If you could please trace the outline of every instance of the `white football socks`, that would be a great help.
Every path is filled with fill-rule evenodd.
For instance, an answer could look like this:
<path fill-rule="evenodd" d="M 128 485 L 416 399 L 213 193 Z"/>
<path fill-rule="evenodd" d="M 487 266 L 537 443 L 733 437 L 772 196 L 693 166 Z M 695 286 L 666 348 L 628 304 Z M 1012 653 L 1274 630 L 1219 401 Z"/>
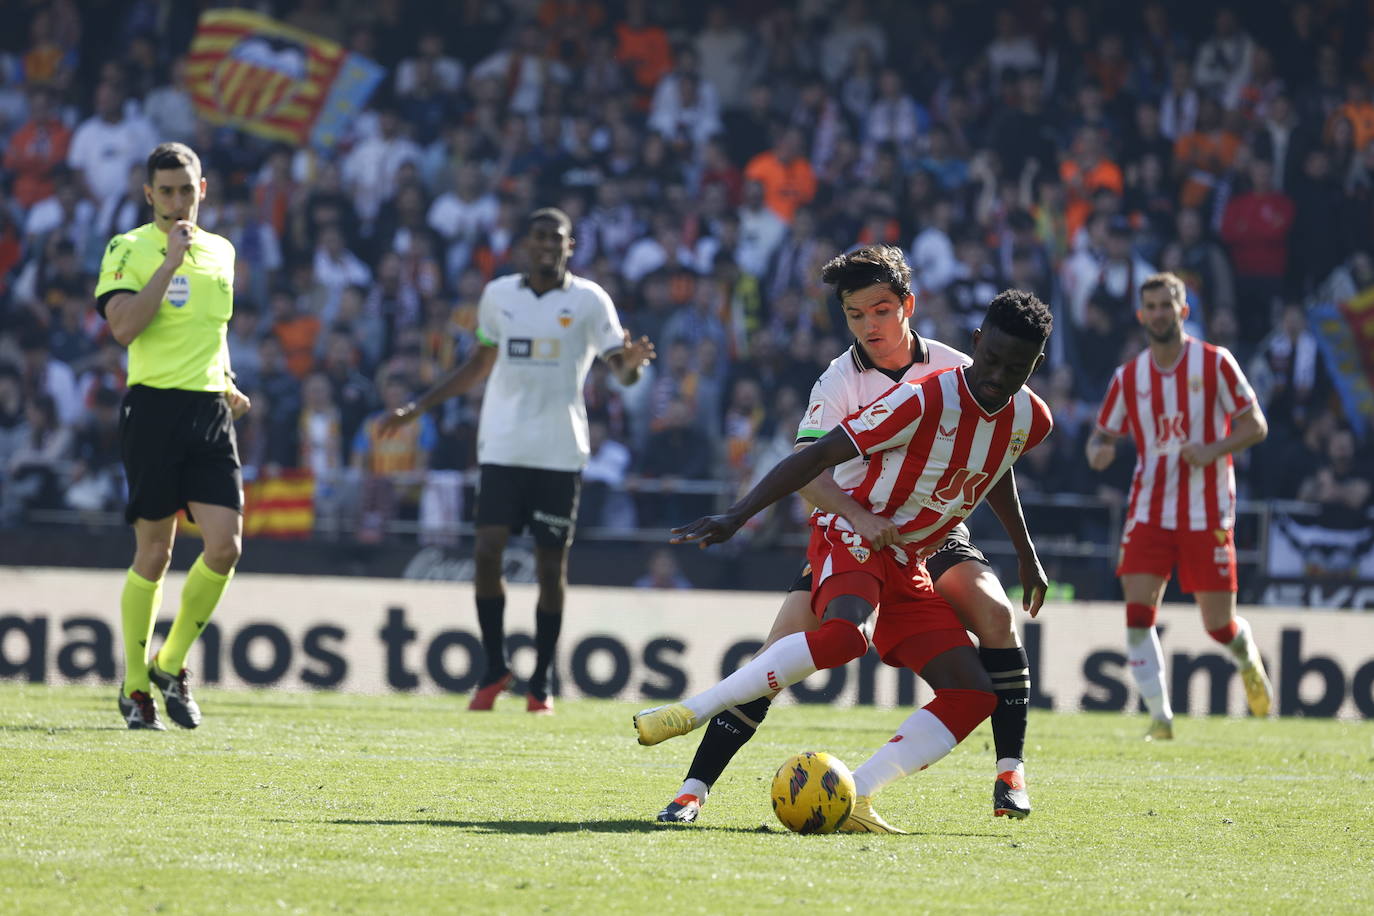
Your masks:
<path fill-rule="evenodd" d="M 708 788 L 704 782 L 698 779 L 693 778 L 689 778 L 684 781 L 676 797 L 684 795 L 690 795 L 696 797 L 699 803 L 703 805 L 707 799 L 709 792 Z"/>
<path fill-rule="evenodd" d="M 1164 681 L 1164 659 L 1156 628 L 1152 626 L 1147 628 L 1127 628 L 1129 666 L 1142 698 L 1153 717 L 1162 720 L 1171 720 L 1173 716 L 1170 700 Z"/>
<path fill-rule="evenodd" d="M 725 709 L 767 696 L 771 697 L 787 686 L 799 682 L 818 670 L 813 661 L 806 633 L 797 633 L 782 638 L 736 671 L 709 689 L 682 701 L 695 716 L 698 723 L 704 723 L 711 717 Z"/>
<path fill-rule="evenodd" d="M 894 781 L 931 765 L 950 753 L 959 742 L 938 717 L 923 708 L 918 710 L 906 719 L 891 739 L 855 770 L 854 775 L 857 796 L 873 796 Z"/>
<path fill-rule="evenodd" d="M 1236 616 L 1237 634 L 1226 646 L 1236 660 L 1239 667 L 1244 668 L 1254 666 L 1259 656 L 1252 635 L 1252 631 L 1249 622 L 1240 616 Z"/>

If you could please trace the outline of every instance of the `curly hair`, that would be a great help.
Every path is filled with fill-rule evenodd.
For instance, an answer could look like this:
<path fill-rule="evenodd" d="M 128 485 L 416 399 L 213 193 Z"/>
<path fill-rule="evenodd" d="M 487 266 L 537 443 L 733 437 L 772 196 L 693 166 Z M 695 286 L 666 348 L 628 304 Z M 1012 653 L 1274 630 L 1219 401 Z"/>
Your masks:
<path fill-rule="evenodd" d="M 1031 292 L 1017 289 L 1006 289 L 990 301 L 983 324 L 984 328 L 994 327 L 1013 337 L 1042 344 L 1052 334 L 1053 320 L 1049 307 Z"/>
<path fill-rule="evenodd" d="M 911 279 L 911 270 L 901 249 L 890 245 L 872 245 L 862 247 L 834 258 L 825 264 L 821 271 L 821 279 L 827 284 L 834 286 L 837 297 L 842 302 L 848 293 L 877 284 L 887 284 L 903 301 L 912 294 Z"/>

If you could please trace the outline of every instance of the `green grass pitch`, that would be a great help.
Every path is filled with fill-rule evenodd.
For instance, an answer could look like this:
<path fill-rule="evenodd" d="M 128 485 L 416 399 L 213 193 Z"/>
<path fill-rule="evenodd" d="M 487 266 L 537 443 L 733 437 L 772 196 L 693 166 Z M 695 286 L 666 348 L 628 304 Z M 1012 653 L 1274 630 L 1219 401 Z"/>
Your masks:
<path fill-rule="evenodd" d="M 506 696 L 492 714 L 466 714 L 463 698 L 202 691 L 206 724 L 196 732 L 128 732 L 120 726 L 111 689 L 37 687 L 0 684 L 0 910 L 9 913 L 610 913 L 900 912 L 1055 913 L 1083 912 L 1374 913 L 1374 724 L 1312 720 L 1179 719 L 1172 744 L 1145 744 L 1141 716 L 1032 714 L 1027 763 L 1035 814 L 1024 823 L 991 817 L 992 752 L 986 723 L 945 761 L 888 789 L 877 808 L 913 836 L 798 836 L 785 832 L 772 816 L 766 792 L 774 769 L 796 750 L 827 750 L 856 767 L 905 716 L 902 710 L 779 707 L 726 774 L 697 826 L 665 828 L 651 819 L 674 792 L 696 745 L 695 735 L 646 750 L 633 742 L 630 703 L 563 702 L 556 717 L 530 717 L 521 698 Z"/>

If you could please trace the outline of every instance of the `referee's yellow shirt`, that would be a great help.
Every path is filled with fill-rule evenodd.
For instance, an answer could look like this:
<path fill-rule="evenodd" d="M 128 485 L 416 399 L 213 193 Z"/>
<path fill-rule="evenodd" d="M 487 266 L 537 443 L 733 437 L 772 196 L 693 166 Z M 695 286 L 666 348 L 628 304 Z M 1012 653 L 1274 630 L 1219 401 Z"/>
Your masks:
<path fill-rule="evenodd" d="M 171 281 L 155 318 L 130 344 L 127 383 L 165 389 L 222 392 L 229 388 L 229 367 L 227 351 L 227 324 L 232 313 L 235 250 L 229 240 L 199 228 L 183 261 Z M 139 293 L 166 258 L 167 236 L 151 223 L 112 238 L 105 249 L 95 295 L 103 315 L 105 301 L 113 292 Z"/>

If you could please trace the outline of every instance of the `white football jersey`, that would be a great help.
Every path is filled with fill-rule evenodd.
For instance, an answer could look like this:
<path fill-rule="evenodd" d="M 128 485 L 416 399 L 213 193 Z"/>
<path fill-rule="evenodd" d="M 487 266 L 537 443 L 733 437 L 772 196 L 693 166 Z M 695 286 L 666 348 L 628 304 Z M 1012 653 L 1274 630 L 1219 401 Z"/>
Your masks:
<path fill-rule="evenodd" d="M 623 330 L 610 297 L 597 283 L 568 273 L 562 286 L 536 296 L 521 274 L 502 276 L 487 284 L 480 299 L 477 335 L 483 345 L 497 347 L 497 358 L 486 387 L 479 420 L 478 457 L 480 463 L 580 472 L 589 456 L 589 436 L 583 386 L 593 360 L 623 348 Z"/>
<path fill-rule="evenodd" d="M 961 352 L 940 342 L 922 338 L 913 331 L 917 358 L 897 380 L 873 365 L 857 342 L 831 363 L 814 384 L 807 409 L 798 428 L 797 443 L 808 442 L 827 434 L 851 414 L 867 407 L 900 383 L 918 381 L 940 371 L 971 364 L 971 359 Z M 866 460 L 860 456 L 836 466 L 833 472 L 834 478 L 841 488 L 849 490 L 862 484 L 866 471 Z"/>

